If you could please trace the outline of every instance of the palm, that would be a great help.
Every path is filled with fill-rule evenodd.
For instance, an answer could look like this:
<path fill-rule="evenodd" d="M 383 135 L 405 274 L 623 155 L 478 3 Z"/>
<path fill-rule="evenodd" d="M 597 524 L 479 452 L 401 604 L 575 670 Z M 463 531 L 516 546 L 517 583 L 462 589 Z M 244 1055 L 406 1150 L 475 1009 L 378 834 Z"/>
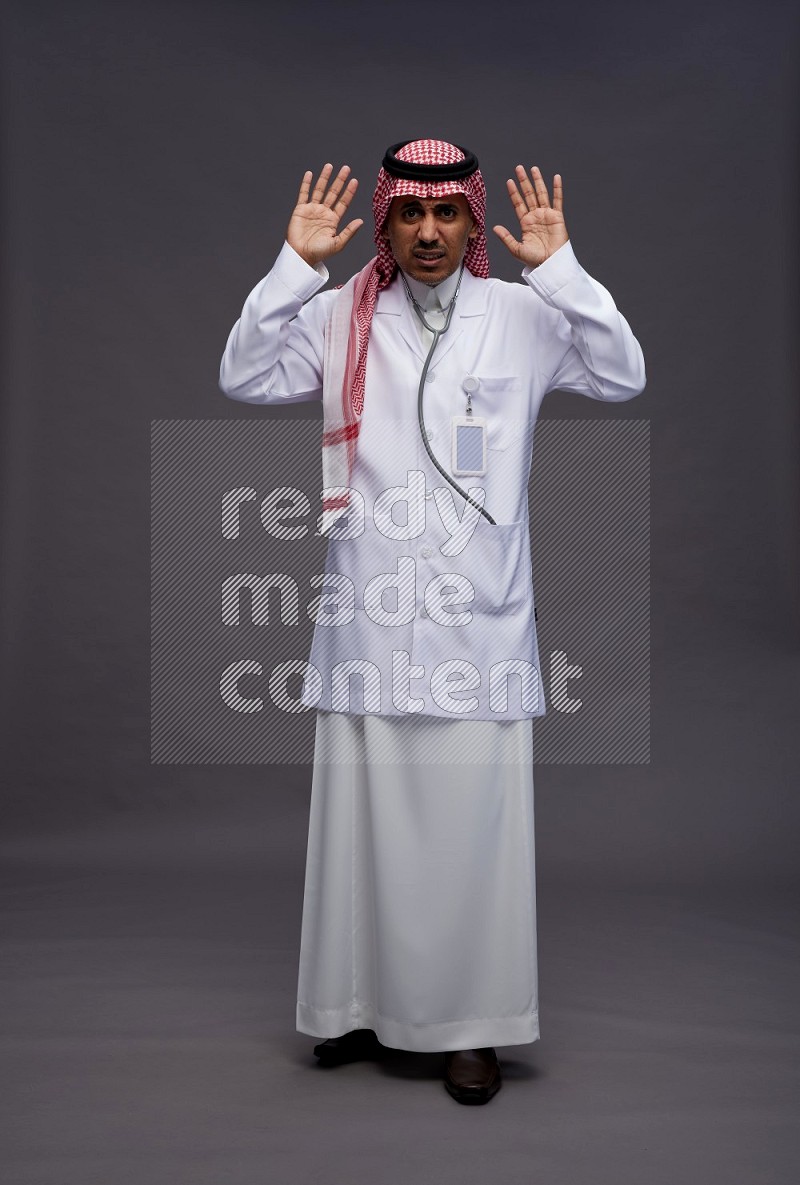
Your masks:
<path fill-rule="evenodd" d="M 553 205 L 540 171 L 535 165 L 531 170 L 532 184 L 521 165 L 516 167 L 517 181 L 508 180 L 507 189 L 519 221 L 520 239 L 516 239 L 503 225 L 494 227 L 495 232 L 514 255 L 528 266 L 535 267 L 542 263 L 567 242 L 569 238 L 563 214 L 563 188 L 561 176 L 556 173 L 553 184 Z"/>
<path fill-rule="evenodd" d="M 546 258 L 553 253 L 555 242 L 560 246 L 567 239 L 565 221 L 562 214 L 554 209 L 545 207 L 527 211 L 520 220 L 521 239 L 526 249 L 532 250 Z"/>
<path fill-rule="evenodd" d="M 333 210 L 318 203 L 310 203 L 303 206 L 298 206 L 293 213 L 286 236 L 300 255 L 320 258 L 325 258 L 332 246 L 332 240 L 336 237 L 339 221 Z"/>
<path fill-rule="evenodd" d="M 341 250 L 363 223 L 363 219 L 354 219 L 339 232 L 339 224 L 355 193 L 358 183 L 356 179 L 347 180 L 350 171 L 348 166 L 342 167 L 333 182 L 329 184 L 334 166 L 326 164 L 311 192 L 312 172 L 306 172 L 301 183 L 297 204 L 290 219 L 286 237 L 289 244 L 306 262 L 313 266 Z"/>

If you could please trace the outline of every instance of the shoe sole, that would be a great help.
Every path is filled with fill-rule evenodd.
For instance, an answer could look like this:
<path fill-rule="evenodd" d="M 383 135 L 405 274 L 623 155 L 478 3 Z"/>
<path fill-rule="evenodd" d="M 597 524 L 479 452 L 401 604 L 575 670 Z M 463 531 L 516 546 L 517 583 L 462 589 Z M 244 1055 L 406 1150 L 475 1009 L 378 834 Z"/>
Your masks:
<path fill-rule="evenodd" d="M 332 1051 L 321 1043 L 315 1047 L 313 1052 L 321 1065 L 337 1065 L 374 1058 L 383 1051 L 378 1039 L 374 1038 L 354 1043 L 341 1051 Z"/>
<path fill-rule="evenodd" d="M 459 1103 L 467 1105 L 482 1105 L 488 1103 L 496 1094 L 503 1084 L 501 1079 L 489 1087 L 478 1087 L 472 1088 L 455 1086 L 445 1079 L 444 1085 L 449 1094 Z"/>

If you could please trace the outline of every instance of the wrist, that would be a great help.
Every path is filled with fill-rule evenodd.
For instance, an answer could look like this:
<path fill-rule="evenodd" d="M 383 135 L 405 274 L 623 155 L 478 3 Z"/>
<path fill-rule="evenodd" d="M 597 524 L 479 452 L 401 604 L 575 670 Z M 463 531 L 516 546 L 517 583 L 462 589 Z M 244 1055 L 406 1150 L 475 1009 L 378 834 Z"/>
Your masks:
<path fill-rule="evenodd" d="M 298 257 L 310 267 L 315 268 L 319 260 L 310 257 L 308 253 L 300 246 L 287 237 L 286 241 Z"/>
<path fill-rule="evenodd" d="M 543 257 L 539 258 L 535 261 L 526 262 L 526 266 L 532 270 L 535 269 L 544 264 L 556 254 L 565 244 L 569 242 L 569 237 L 567 237 L 559 244 L 548 251 Z"/>
<path fill-rule="evenodd" d="M 319 266 L 324 262 L 324 257 L 316 256 L 311 254 L 301 246 L 294 243 L 288 236 L 285 241 L 295 254 L 309 267 L 317 271 Z"/>
<path fill-rule="evenodd" d="M 315 291 L 318 287 L 320 279 L 324 284 L 329 278 L 329 274 L 325 265 L 322 261 L 312 262 L 293 245 L 287 237 L 279 257 L 283 262 L 283 267 L 289 269 L 287 286 L 306 300 L 308 286 L 312 284 Z"/>

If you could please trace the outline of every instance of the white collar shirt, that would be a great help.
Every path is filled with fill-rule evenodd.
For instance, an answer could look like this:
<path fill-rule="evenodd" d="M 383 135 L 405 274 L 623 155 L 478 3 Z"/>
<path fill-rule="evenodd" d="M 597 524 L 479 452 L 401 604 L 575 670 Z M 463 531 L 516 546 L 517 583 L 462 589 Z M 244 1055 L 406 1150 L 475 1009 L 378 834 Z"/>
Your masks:
<path fill-rule="evenodd" d="M 459 281 L 460 269 L 457 269 L 453 274 L 435 286 L 426 285 L 405 273 L 403 275 L 413 296 L 425 312 L 425 318 L 434 329 L 442 328 L 445 322 L 447 306 L 454 296 Z M 429 350 L 434 334 L 423 325 L 416 310 L 414 310 L 414 319 L 419 331 L 424 348 Z"/>

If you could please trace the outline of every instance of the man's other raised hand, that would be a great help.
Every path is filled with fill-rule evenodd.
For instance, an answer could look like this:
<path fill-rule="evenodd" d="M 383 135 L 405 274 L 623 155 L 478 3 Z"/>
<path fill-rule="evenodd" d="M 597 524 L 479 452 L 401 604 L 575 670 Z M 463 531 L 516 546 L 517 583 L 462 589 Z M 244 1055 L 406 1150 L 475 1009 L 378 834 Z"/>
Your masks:
<path fill-rule="evenodd" d="M 339 232 L 338 227 L 355 193 L 358 183 L 354 177 L 348 181 L 350 166 L 343 166 L 332 181 L 333 165 L 326 162 L 312 191 L 312 171 L 305 172 L 299 191 L 298 201 L 290 220 L 286 237 L 290 246 L 312 267 L 342 250 L 363 224 L 363 219 L 358 218 L 351 221 Z"/>
<path fill-rule="evenodd" d="M 531 167 L 531 180 L 527 175 L 523 166 L 517 165 L 515 179 L 509 178 L 507 182 L 507 190 L 519 222 L 521 237 L 518 241 L 503 225 L 494 226 L 494 231 L 512 254 L 527 266 L 537 267 L 569 240 L 563 213 L 563 182 L 560 174 L 555 175 L 553 183 L 553 201 L 551 206 L 548 190 L 538 166 Z"/>

